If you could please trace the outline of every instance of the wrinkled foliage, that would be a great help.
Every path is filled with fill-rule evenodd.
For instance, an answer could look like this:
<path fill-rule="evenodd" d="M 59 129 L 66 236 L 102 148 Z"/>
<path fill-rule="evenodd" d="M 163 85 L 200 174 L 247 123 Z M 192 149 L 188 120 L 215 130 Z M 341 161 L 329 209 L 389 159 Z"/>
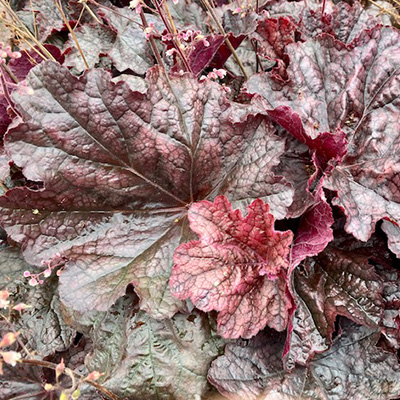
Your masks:
<path fill-rule="evenodd" d="M 24 302 L 32 307 L 9 315 L 21 338 L 12 348 L 23 353 L 22 341 L 37 358 L 58 364 L 62 360 L 78 375 L 101 371 L 98 383 L 120 399 L 228 399 L 387 400 L 400 398 L 400 261 L 400 122 L 400 32 L 377 8 L 358 3 L 272 0 L 255 4 L 218 1 L 207 11 L 207 2 L 146 2 L 142 12 L 128 8 L 130 1 L 21 0 L 12 2 L 15 14 L 32 32 L 36 47 L 5 63 L 0 72 L 4 80 L 0 89 L 0 176 L 4 195 L 0 197 L 0 290 L 8 289 L 13 303 Z M 43 385 L 54 381 L 54 373 L 34 365 L 3 366 L 0 384 L 0 399 L 31 396 L 32 400 L 50 398 Z M 81 399 L 99 400 L 107 396 L 86 383 L 81 388 Z M 28 285 L 29 274 L 41 273 L 39 285 Z M 14 46 L 9 34 L 0 39 Z M 6 323 L 0 326 L 1 336 L 9 329 Z"/>

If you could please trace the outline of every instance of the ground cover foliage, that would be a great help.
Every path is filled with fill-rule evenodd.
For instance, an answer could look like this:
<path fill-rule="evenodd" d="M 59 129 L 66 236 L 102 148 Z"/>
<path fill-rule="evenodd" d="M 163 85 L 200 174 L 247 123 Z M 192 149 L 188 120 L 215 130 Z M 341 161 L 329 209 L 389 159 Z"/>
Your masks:
<path fill-rule="evenodd" d="M 0 123 L 1 232 L 0 271 L 1 340 L 0 347 L 0 399 L 144 399 L 387 400 L 400 398 L 400 157 L 400 32 L 394 19 L 380 11 L 390 5 L 349 2 L 268 0 L 255 2 L 187 1 L 1 0 Z"/>

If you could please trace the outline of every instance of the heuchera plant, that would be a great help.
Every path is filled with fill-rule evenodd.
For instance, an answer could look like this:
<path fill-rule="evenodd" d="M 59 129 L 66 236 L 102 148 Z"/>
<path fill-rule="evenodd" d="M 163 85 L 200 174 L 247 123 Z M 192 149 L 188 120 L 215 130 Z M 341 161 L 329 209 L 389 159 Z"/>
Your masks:
<path fill-rule="evenodd" d="M 0 49 L 1 212 L 0 292 L 5 293 L 2 336 L 0 359 L 0 398 L 52 399 L 61 394 L 61 399 L 214 399 L 387 400 L 400 398 L 400 156 L 400 31 L 379 9 L 352 2 L 266 0 L 262 2 L 189 1 L 29 0 L 11 4 L 0 0 L 3 11 L 1 22 L 7 27 Z M 56 369 L 56 381 L 48 370 Z"/>

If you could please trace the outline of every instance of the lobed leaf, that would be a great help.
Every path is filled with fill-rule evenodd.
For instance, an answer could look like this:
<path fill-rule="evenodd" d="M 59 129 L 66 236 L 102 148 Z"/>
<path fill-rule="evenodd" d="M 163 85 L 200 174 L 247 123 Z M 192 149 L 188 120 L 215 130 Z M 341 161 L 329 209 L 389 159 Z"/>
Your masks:
<path fill-rule="evenodd" d="M 238 210 L 234 211 L 226 197 L 221 196 L 216 198 L 214 203 L 204 201 L 193 204 L 189 210 L 189 218 L 191 229 L 199 235 L 200 240 L 182 244 L 175 250 L 174 263 L 170 284 L 175 295 L 182 299 L 190 298 L 196 307 L 204 311 L 219 310 L 218 325 L 220 334 L 225 338 L 251 337 L 267 325 L 281 331 L 286 328 L 290 299 L 286 293 L 285 272 L 289 266 L 288 255 L 293 233 L 289 231 L 283 232 L 275 231 L 273 227 L 274 221 L 273 217 L 269 212 L 269 207 L 260 200 L 256 200 L 249 206 L 247 215 L 244 219 Z"/>
<path fill-rule="evenodd" d="M 398 171 L 398 126 L 399 99 L 398 95 L 400 56 L 398 31 L 391 28 L 378 27 L 369 31 L 365 31 L 348 47 L 327 35 L 299 44 L 288 45 L 287 50 L 291 62 L 287 70 L 290 81 L 280 84 L 264 73 L 251 77 L 248 84 L 249 91 L 263 96 L 270 103 L 266 108 L 288 106 L 300 116 L 306 135 L 313 140 L 319 137 L 320 132 L 336 132 L 341 129 L 346 133 L 348 145 L 347 153 L 324 182 L 325 187 L 338 193 L 333 203 L 344 209 L 347 217 L 346 230 L 360 240 L 366 241 L 374 230 L 376 222 L 383 218 L 391 219 L 396 221 L 400 212 L 400 200 L 397 188 Z"/>
<path fill-rule="evenodd" d="M 252 400 L 257 398 L 294 400 L 300 398 L 304 400 L 386 400 L 398 398 L 400 391 L 400 366 L 395 355 L 381 350 L 375 346 L 379 335 L 370 328 L 358 326 L 352 323 L 344 323 L 342 334 L 335 341 L 331 349 L 323 354 L 316 356 L 310 363 L 308 367 L 296 367 L 292 373 L 285 373 L 280 356 L 282 351 L 282 337 L 271 340 L 270 336 L 261 333 L 247 343 L 240 342 L 227 344 L 225 354 L 214 361 L 209 372 L 209 379 L 223 395 L 233 400 L 244 399 Z"/>
<path fill-rule="evenodd" d="M 258 196 L 268 202 L 274 215 L 284 216 L 292 200 L 293 189 L 282 177 L 273 175 L 272 168 L 279 164 L 279 157 L 283 150 L 283 142 L 275 133 L 276 127 L 264 118 L 249 116 L 242 122 L 234 122 L 242 107 L 228 101 L 224 90 L 218 85 L 207 81 L 200 83 L 190 77 L 177 77 L 167 81 L 156 68 L 150 71 L 147 78 L 148 88 L 146 93 L 134 92 L 124 82 L 112 83 L 110 75 L 99 69 L 89 71 L 78 79 L 58 64 L 46 62 L 33 69 L 27 80 L 35 94 L 14 93 L 23 121 L 9 131 L 6 140 L 6 148 L 14 162 L 23 168 L 25 176 L 30 180 L 44 182 L 44 189 L 32 190 L 26 187 L 11 190 L 0 200 L 2 207 L 2 223 L 12 238 L 23 244 L 24 255 L 30 264 L 38 265 L 61 255 L 68 260 L 60 279 L 60 295 L 62 302 L 79 310 L 97 309 L 105 310 L 123 294 L 127 285 L 133 281 L 145 308 L 155 316 L 170 316 L 185 306 L 174 298 L 168 288 L 174 247 L 188 238 L 186 207 L 194 201 L 226 193 L 236 207 L 244 208 Z M 157 289 L 149 289 L 153 279 L 157 279 Z"/>

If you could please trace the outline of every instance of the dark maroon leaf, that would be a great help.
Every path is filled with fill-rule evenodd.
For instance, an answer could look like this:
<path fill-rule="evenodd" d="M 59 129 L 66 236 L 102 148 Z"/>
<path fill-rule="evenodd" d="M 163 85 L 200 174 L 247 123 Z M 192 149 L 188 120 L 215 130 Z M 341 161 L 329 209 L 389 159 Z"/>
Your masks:
<path fill-rule="evenodd" d="M 317 255 L 324 250 L 328 243 L 333 240 L 333 232 L 331 227 L 334 222 L 330 205 L 326 201 L 322 188 L 321 187 L 315 195 L 315 204 L 310 207 L 301 217 L 299 227 L 295 235 L 292 247 L 291 256 L 291 269 L 300 264 L 305 258 Z"/>
<path fill-rule="evenodd" d="M 232 123 L 243 107 L 229 102 L 223 89 L 218 85 L 207 81 L 200 83 L 189 77 L 177 77 L 167 82 L 155 69 L 150 71 L 147 79 L 149 88 L 146 94 L 131 91 L 124 83 L 113 84 L 108 73 L 93 69 L 78 79 L 56 63 L 46 62 L 33 69 L 27 81 L 34 91 L 34 96 L 16 92 L 15 98 L 24 120 L 7 134 L 6 147 L 15 163 L 23 168 L 25 176 L 32 181 L 43 181 L 46 188 L 36 191 L 21 187 L 11 190 L 1 199 L 3 223 L 12 239 L 23 243 L 24 255 L 30 264 L 38 265 L 61 255 L 68 260 L 61 276 L 60 296 L 63 302 L 79 310 L 106 309 L 124 292 L 127 285 L 133 281 L 147 311 L 151 308 L 152 316 L 172 315 L 184 306 L 168 291 L 167 284 L 172 264 L 171 255 L 178 244 L 187 240 L 186 206 L 195 201 L 225 193 L 235 206 L 243 210 L 257 197 L 269 203 L 274 216 L 284 216 L 292 200 L 292 188 L 282 177 L 276 177 L 271 171 L 278 163 L 284 145 L 272 123 L 261 117 L 248 117 L 245 122 Z M 149 290 L 149 282 L 159 285 Z M 148 299 L 149 293 L 157 297 Z"/>
<path fill-rule="evenodd" d="M 295 301 L 299 305 L 294 313 L 285 350 L 285 361 L 288 367 L 293 367 L 295 362 L 305 364 L 313 354 L 326 349 L 334 329 L 334 323 L 337 315 L 345 316 L 360 324 L 377 328 L 383 313 L 382 290 L 382 283 L 372 266 L 368 264 L 368 257 L 355 251 L 351 253 L 346 253 L 330 246 L 325 251 L 313 258 L 308 258 L 303 264 L 303 269 L 295 270 L 293 279 L 295 294 Z"/>
<path fill-rule="evenodd" d="M 221 46 L 224 42 L 224 36 L 220 35 L 211 35 L 206 37 L 207 43 L 207 47 L 202 40 L 194 42 L 192 45 L 190 45 L 186 52 L 187 58 L 188 63 L 194 75 L 199 76 L 204 69 L 210 64 L 214 57 L 218 52 Z M 180 69 L 180 67 L 176 66 L 177 67 Z"/>
<path fill-rule="evenodd" d="M 10 124 L 11 120 L 7 110 L 9 105 L 1 89 L 0 90 L 0 137 L 4 137 L 3 136 L 7 129 L 9 124 Z"/>
<path fill-rule="evenodd" d="M 372 7 L 364 8 L 357 0 L 351 5 L 344 1 L 339 1 L 332 9 L 329 14 L 321 15 L 322 9 L 317 10 L 313 10 L 309 8 L 304 9 L 301 16 L 300 30 L 304 38 L 310 38 L 322 33 L 328 33 L 334 36 L 339 40 L 347 44 L 351 43 L 363 30 L 372 28 L 379 24 L 383 24 L 390 25 L 390 21 L 384 13 L 379 12 L 378 8 Z"/>
<path fill-rule="evenodd" d="M 170 282 L 174 294 L 181 299 L 190 298 L 196 307 L 204 311 L 219 310 L 218 325 L 220 334 L 225 338 L 251 337 L 267 325 L 279 331 L 285 329 L 287 322 L 287 311 L 292 306 L 287 295 L 284 275 L 289 265 L 288 257 L 292 236 L 291 231 L 279 232 L 274 230 L 274 218 L 269 212 L 269 207 L 260 200 L 256 200 L 249 206 L 247 215 L 244 219 L 239 211 L 233 211 L 230 203 L 224 196 L 216 197 L 214 204 L 207 201 L 195 203 L 189 210 L 190 228 L 199 235 L 201 241 L 193 241 L 180 245 L 175 252 L 174 265 Z"/>
<path fill-rule="evenodd" d="M 301 142 L 307 145 L 310 150 L 316 155 L 315 164 L 323 171 L 325 171 L 329 163 L 341 161 L 347 150 L 346 146 L 347 144 L 344 132 L 338 129 L 334 134 L 327 132 L 317 134 L 315 137 L 308 135 L 305 131 L 299 115 L 292 111 L 290 107 L 284 106 L 280 106 L 272 110 L 268 110 L 267 112 L 269 116 L 283 127 L 297 139 Z M 318 125 L 313 128 L 318 129 Z"/>
<path fill-rule="evenodd" d="M 211 63 L 210 62 L 210 67 L 217 68 L 222 68 L 224 67 L 226 62 L 232 54 L 232 53 L 228 45 L 227 45 L 226 42 L 222 43 L 218 51 L 214 56 Z M 234 49 L 237 49 L 243 41 L 246 35 L 242 35 L 237 37 L 231 34 L 228 34 L 228 38 L 231 44 Z"/>
<path fill-rule="evenodd" d="M 380 334 L 370 328 L 358 326 L 352 323 L 345 323 L 341 337 L 336 339 L 331 349 L 321 355 L 316 356 L 310 363 L 308 368 L 297 367 L 290 373 L 285 373 L 280 356 L 282 351 L 282 341 L 274 339 L 262 332 L 247 344 L 242 341 L 226 345 L 225 354 L 213 362 L 209 374 L 209 380 L 225 396 L 233 400 L 246 399 L 253 400 L 257 399 L 314 400 L 386 400 L 398 398 L 400 391 L 400 366 L 395 355 L 383 351 L 375 346 Z"/>
<path fill-rule="evenodd" d="M 8 66 L 13 73 L 20 81 L 24 80 L 31 69 L 43 61 L 43 57 L 39 54 L 33 49 L 27 51 L 22 51 L 20 58 L 11 59 L 8 64 Z M 42 46 L 46 49 L 47 53 L 43 54 L 50 59 L 50 54 L 54 59 L 54 60 L 63 65 L 64 57 L 59 48 L 53 45 L 47 44 Z M 41 54 L 45 51 L 39 50 Z"/>
<path fill-rule="evenodd" d="M 337 128 L 347 134 L 348 150 L 340 165 L 324 181 L 325 187 L 338 193 L 334 203 L 344 209 L 348 219 L 346 229 L 357 238 L 366 241 L 374 230 L 376 222 L 385 217 L 396 221 L 400 212 L 400 199 L 397 189 L 398 174 L 396 173 L 398 166 L 397 148 L 399 103 L 397 94 L 400 90 L 398 77 L 400 61 L 399 41 L 399 32 L 395 29 L 378 27 L 370 31 L 365 31 L 349 48 L 341 44 L 328 35 L 300 44 L 289 45 L 287 49 L 291 62 L 287 70 L 290 81 L 285 84 L 278 83 L 265 73 L 251 77 L 248 85 L 250 92 L 262 94 L 269 103 L 266 107 L 290 106 L 295 113 L 299 114 L 307 136 L 315 139 L 322 132 L 336 132 Z"/>
<path fill-rule="evenodd" d="M 259 44 L 258 51 L 259 56 L 275 62 L 278 64 L 271 70 L 275 75 L 279 75 L 284 81 L 287 78 L 286 69 L 289 59 L 286 53 L 286 46 L 295 42 L 296 25 L 290 18 L 284 17 L 277 18 L 279 19 L 266 18 L 260 21 L 255 32 L 252 36 Z"/>

